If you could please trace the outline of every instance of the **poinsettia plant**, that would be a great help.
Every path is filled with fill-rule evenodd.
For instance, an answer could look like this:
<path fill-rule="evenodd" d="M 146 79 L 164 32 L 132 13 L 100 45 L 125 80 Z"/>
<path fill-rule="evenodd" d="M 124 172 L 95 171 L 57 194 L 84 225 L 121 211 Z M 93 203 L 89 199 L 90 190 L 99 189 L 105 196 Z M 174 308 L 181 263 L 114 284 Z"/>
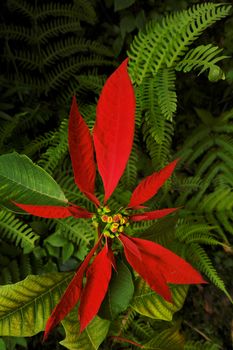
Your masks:
<path fill-rule="evenodd" d="M 101 93 L 97 106 L 97 115 L 92 137 L 90 130 L 79 112 L 75 97 L 73 99 L 70 112 L 68 141 L 75 182 L 81 192 L 95 205 L 96 211 L 92 212 L 73 203 L 63 206 L 26 204 L 13 202 L 14 204 L 30 214 L 46 218 L 64 218 L 69 217 L 91 219 L 97 231 L 98 236 L 94 246 L 81 264 L 47 322 L 44 336 L 45 340 L 50 332 L 80 301 L 78 312 L 80 323 L 80 333 L 84 330 L 98 312 L 107 292 L 112 274 L 112 269 L 117 269 L 114 255 L 114 241 L 117 240 L 122 244 L 126 259 L 131 266 L 148 284 L 151 288 L 168 302 L 172 302 L 172 297 L 168 284 L 193 284 L 206 283 L 201 275 L 186 261 L 169 250 L 156 243 L 127 235 L 127 228 L 133 222 L 159 219 L 177 210 L 177 208 L 167 208 L 153 211 L 149 211 L 142 205 L 153 197 L 164 183 L 172 175 L 178 160 L 173 161 L 161 170 L 156 172 L 142 180 L 133 192 L 127 206 L 114 211 L 108 206 L 108 201 L 115 189 L 124 171 L 131 152 L 134 136 L 135 114 L 135 100 L 134 89 L 127 71 L 127 60 L 125 60 L 106 82 Z M 104 199 L 102 204 L 95 194 L 96 164 L 104 185 Z"/>

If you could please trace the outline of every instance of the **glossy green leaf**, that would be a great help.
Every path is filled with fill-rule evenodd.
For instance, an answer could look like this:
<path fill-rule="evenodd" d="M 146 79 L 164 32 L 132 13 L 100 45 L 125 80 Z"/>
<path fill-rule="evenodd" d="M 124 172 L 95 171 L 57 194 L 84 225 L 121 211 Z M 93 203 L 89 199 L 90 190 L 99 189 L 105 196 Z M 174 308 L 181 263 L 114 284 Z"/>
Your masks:
<path fill-rule="evenodd" d="M 134 3 L 135 3 L 135 0 L 114 0 L 114 11 L 119 11 L 129 7 L 130 6 Z"/>
<path fill-rule="evenodd" d="M 62 247 L 67 243 L 67 239 L 60 234 L 59 232 L 55 232 L 55 233 L 51 235 L 47 238 L 46 238 L 44 242 L 47 243 L 48 243 L 55 247 Z"/>
<path fill-rule="evenodd" d="M 30 275 L 25 279 L 15 284 L 11 284 L 0 287 L 0 336 L 31 336 L 43 330 L 44 330 L 45 324 L 52 310 L 60 298 L 67 285 L 70 281 L 74 273 L 49 273 L 51 274 L 37 275 Z"/>
<path fill-rule="evenodd" d="M 62 251 L 62 261 L 64 262 L 68 260 L 72 255 L 74 251 L 74 246 L 72 242 L 67 241 L 64 245 Z"/>
<path fill-rule="evenodd" d="M 5 343 L 3 339 L 0 339 L 0 350 L 7 350 L 6 347 Z"/>
<path fill-rule="evenodd" d="M 131 300 L 133 296 L 134 290 L 134 286 L 131 273 L 127 266 L 120 260 L 117 265 L 117 272 L 118 273 L 114 272 L 105 298 L 101 306 L 99 314 L 102 318 L 113 319 L 121 312 L 127 309 Z"/>
<path fill-rule="evenodd" d="M 108 332 L 110 322 L 102 319 L 96 316 L 81 334 L 79 334 L 79 324 L 77 320 L 77 310 L 75 309 L 70 315 L 61 322 L 65 329 L 66 334 L 66 338 L 59 343 L 68 349 L 73 350 L 97 350 L 105 338 Z"/>
<path fill-rule="evenodd" d="M 143 279 L 138 279 L 136 283 L 135 290 L 135 294 L 131 304 L 132 308 L 139 313 L 145 316 L 155 319 L 159 319 L 169 321 L 171 321 L 174 313 L 181 309 L 185 300 L 187 293 L 188 286 L 184 285 L 175 285 L 171 286 L 172 295 L 173 303 L 166 302 L 166 301 L 152 290 Z"/>
<path fill-rule="evenodd" d="M 52 177 L 41 168 L 33 163 L 28 157 L 14 152 L 13 153 L 0 156 L 0 205 L 12 210 L 25 213 L 22 209 L 22 211 L 12 203 L 11 200 L 19 203 L 41 205 L 64 205 L 67 201 L 61 189 Z"/>

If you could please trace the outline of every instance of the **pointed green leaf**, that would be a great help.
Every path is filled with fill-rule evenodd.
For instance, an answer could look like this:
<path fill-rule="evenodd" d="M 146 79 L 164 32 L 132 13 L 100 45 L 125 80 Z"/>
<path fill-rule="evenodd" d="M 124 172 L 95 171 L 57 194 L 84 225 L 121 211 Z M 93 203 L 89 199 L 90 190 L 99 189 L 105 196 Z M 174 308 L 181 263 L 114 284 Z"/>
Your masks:
<path fill-rule="evenodd" d="M 131 273 L 127 266 L 120 260 L 117 264 L 117 272 L 114 272 L 105 298 L 101 306 L 99 314 L 102 318 L 113 319 L 121 312 L 127 309 L 131 300 L 133 296 L 134 290 L 134 286 Z"/>
<path fill-rule="evenodd" d="M 41 168 L 33 163 L 28 157 L 14 152 L 13 153 L 0 156 L 0 205 L 4 206 L 9 209 L 20 212 L 24 212 L 12 204 L 11 200 L 20 203 L 42 205 L 59 205 L 63 206 L 67 201 L 61 189 L 52 177 Z"/>
<path fill-rule="evenodd" d="M 62 251 L 62 261 L 64 262 L 68 260 L 72 255 L 74 251 L 74 246 L 72 242 L 68 242 L 68 240 L 64 245 Z"/>
<path fill-rule="evenodd" d="M 70 281 L 74 273 L 49 273 L 51 274 L 37 275 L 29 275 L 26 279 L 15 284 L 11 284 L 0 287 L 0 336 L 31 336 L 43 330 L 44 330 L 45 324 L 52 310 L 60 298 L 67 285 Z"/>
<path fill-rule="evenodd" d="M 131 304 L 132 308 L 142 315 L 147 316 L 154 319 L 159 319 L 169 321 L 171 321 L 174 313 L 181 309 L 187 294 L 188 286 L 184 285 L 175 285 L 171 286 L 172 295 L 173 303 L 166 302 L 166 301 L 152 290 L 143 279 L 138 279 L 136 283 L 135 289 L 136 291 L 133 299 Z"/>
<path fill-rule="evenodd" d="M 115 12 L 118 11 L 122 10 L 129 7 L 134 3 L 135 3 L 135 0 L 114 0 L 114 10 Z"/>
<path fill-rule="evenodd" d="M 71 350 L 97 350 L 105 338 L 108 332 L 110 322 L 97 317 L 94 318 L 81 334 L 79 334 L 79 324 L 77 320 L 77 311 L 75 308 L 75 311 L 71 312 L 69 316 L 62 321 L 62 325 L 64 326 L 66 334 L 66 338 L 60 342 L 60 344 Z"/>

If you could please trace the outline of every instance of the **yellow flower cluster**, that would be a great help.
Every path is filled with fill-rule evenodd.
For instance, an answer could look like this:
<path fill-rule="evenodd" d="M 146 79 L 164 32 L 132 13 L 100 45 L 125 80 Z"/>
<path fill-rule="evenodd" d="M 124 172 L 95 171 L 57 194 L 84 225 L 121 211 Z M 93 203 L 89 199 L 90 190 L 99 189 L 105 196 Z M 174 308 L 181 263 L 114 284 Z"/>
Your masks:
<path fill-rule="evenodd" d="M 98 209 L 98 213 L 99 215 L 94 217 L 93 220 L 95 226 L 97 226 L 102 223 L 106 224 L 105 225 L 102 232 L 107 237 L 113 238 L 118 237 L 120 233 L 124 231 L 125 227 L 129 225 L 129 221 L 128 216 L 121 213 L 120 212 L 113 215 L 110 215 L 111 211 L 106 205 L 105 207 L 101 208 Z"/>

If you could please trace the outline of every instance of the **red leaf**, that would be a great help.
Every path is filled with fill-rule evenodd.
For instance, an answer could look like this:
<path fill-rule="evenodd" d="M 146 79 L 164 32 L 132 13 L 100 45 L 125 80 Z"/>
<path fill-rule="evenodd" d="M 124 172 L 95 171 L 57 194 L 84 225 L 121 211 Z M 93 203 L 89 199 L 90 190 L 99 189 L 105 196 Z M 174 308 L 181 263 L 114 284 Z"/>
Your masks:
<path fill-rule="evenodd" d="M 69 206 L 68 208 L 71 213 L 73 217 L 78 218 L 91 218 L 93 215 L 93 213 L 91 213 L 85 209 L 81 207 L 74 205 Z"/>
<path fill-rule="evenodd" d="M 195 270 L 192 266 L 183 259 L 174 253 L 160 245 L 150 241 L 131 237 L 130 239 L 136 244 L 140 251 L 143 256 L 143 262 L 145 258 L 148 264 L 153 268 L 159 268 L 168 283 L 181 284 L 194 284 L 207 283 L 202 277 L 199 272 Z"/>
<path fill-rule="evenodd" d="M 108 253 L 107 252 L 108 257 L 111 262 L 112 266 L 117 273 L 117 268 L 115 258 L 113 252 L 111 248 L 111 245 L 112 241 L 109 241 L 111 240 L 107 238 L 106 240 L 106 244 Z"/>
<path fill-rule="evenodd" d="M 134 214 L 130 216 L 130 220 L 134 222 L 143 221 L 153 220 L 161 218 L 177 210 L 179 208 L 167 208 L 165 209 L 157 210 L 150 212 L 146 212 L 138 214 Z"/>
<path fill-rule="evenodd" d="M 132 255 L 136 255 L 134 256 L 141 261 L 142 259 L 141 254 L 136 244 L 126 235 L 122 233 L 121 235 L 120 233 L 119 239 L 122 243 L 124 247 L 128 247 L 127 248 L 131 253 Z"/>
<path fill-rule="evenodd" d="M 128 207 L 135 207 L 146 202 L 156 194 L 160 188 L 164 183 L 171 175 L 178 161 L 179 160 L 176 160 L 171 163 L 158 172 L 156 172 L 142 180 L 140 183 L 133 192 Z"/>
<path fill-rule="evenodd" d="M 148 284 L 151 288 L 153 290 L 160 295 L 167 301 L 171 302 L 171 293 L 166 283 L 166 280 L 159 268 L 159 265 L 155 264 L 151 264 L 151 262 L 148 258 L 146 254 L 140 249 L 140 253 L 142 257 L 142 261 L 132 253 L 129 243 L 130 241 L 139 247 L 137 244 L 137 241 L 133 240 L 132 237 L 126 239 L 125 240 L 126 236 L 121 236 L 121 240 L 124 241 L 124 250 L 126 258 L 129 263 L 132 267 Z"/>
<path fill-rule="evenodd" d="M 44 336 L 44 341 L 46 340 L 50 331 L 73 309 L 79 300 L 81 294 L 83 281 L 83 276 L 86 269 L 92 257 L 99 245 L 100 241 L 102 237 L 100 237 L 98 241 L 88 254 L 83 262 L 78 269 L 75 275 L 69 284 L 58 304 L 57 304 L 49 318 L 46 324 Z"/>
<path fill-rule="evenodd" d="M 72 216 L 76 217 L 77 218 L 91 218 L 94 214 L 87 211 L 87 210 L 78 206 L 71 205 L 71 206 L 64 207 L 60 206 L 38 205 L 23 204 L 12 201 L 15 205 L 24 210 L 28 213 L 32 215 L 41 217 L 46 218 L 66 218 Z"/>
<path fill-rule="evenodd" d="M 110 280 L 111 279 L 112 263 L 108 256 L 108 249 L 106 245 L 102 250 L 96 257 L 94 261 L 90 266 L 87 271 L 87 281 L 82 293 L 80 303 L 79 309 L 80 325 L 80 333 L 84 330 L 98 312 L 99 309 L 107 291 Z"/>
<path fill-rule="evenodd" d="M 134 130 L 135 97 L 133 87 L 127 71 L 127 64 L 128 60 L 125 60 L 109 78 L 106 82 L 100 96 L 97 107 L 97 116 L 93 134 L 98 168 L 103 181 L 105 192 L 105 203 L 113 192 L 117 185 L 123 173 L 130 154 L 133 142 Z"/>
<path fill-rule="evenodd" d="M 13 201 L 12 201 L 14 204 L 28 213 L 32 215 L 41 217 L 46 218 L 64 218 L 72 216 L 72 214 L 69 209 L 69 207 L 56 206 L 42 205 L 34 205 L 17 203 Z"/>
<path fill-rule="evenodd" d="M 68 132 L 68 138 L 70 155 L 74 174 L 75 182 L 79 189 L 93 202 L 97 205 L 99 205 L 99 201 L 94 194 L 95 185 L 96 169 L 94 158 L 94 151 L 92 138 L 88 127 L 79 112 L 75 97 L 73 97 L 70 113 L 69 125 Z"/>

